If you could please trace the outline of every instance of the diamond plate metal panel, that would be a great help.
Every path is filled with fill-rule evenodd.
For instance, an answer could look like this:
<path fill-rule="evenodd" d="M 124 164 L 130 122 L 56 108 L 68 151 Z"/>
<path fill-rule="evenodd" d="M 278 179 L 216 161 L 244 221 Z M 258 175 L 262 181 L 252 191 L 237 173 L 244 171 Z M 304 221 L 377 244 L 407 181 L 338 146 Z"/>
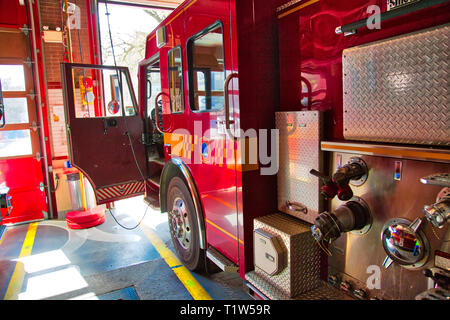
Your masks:
<path fill-rule="evenodd" d="M 245 279 L 250 283 L 255 286 L 258 290 L 268 298 L 272 300 L 352 300 L 351 297 L 344 294 L 335 288 L 323 281 L 320 281 L 319 286 L 311 290 L 305 292 L 301 294 L 291 297 L 285 294 L 280 290 L 275 287 L 269 283 L 262 277 L 257 273 L 252 271 L 245 274 Z"/>
<path fill-rule="evenodd" d="M 276 112 L 276 127 L 279 131 L 279 169 L 277 177 L 278 185 L 278 210 L 294 216 L 310 223 L 313 223 L 318 214 L 322 211 L 320 196 L 320 183 L 319 179 L 308 172 L 312 169 L 321 171 L 322 154 L 321 156 L 320 146 L 322 127 L 322 113 L 318 111 L 300 111 L 296 112 Z M 289 208 L 289 203 L 295 203 L 308 209 L 306 213 Z"/>
<path fill-rule="evenodd" d="M 310 225 L 283 213 L 277 213 L 261 217 L 254 220 L 254 229 L 261 229 L 266 232 L 273 235 L 278 236 L 280 241 L 287 251 L 287 261 L 286 268 L 276 275 L 271 276 L 255 265 L 255 273 L 269 285 L 274 287 L 285 295 L 291 297 L 295 296 L 318 287 L 320 283 L 320 250 L 313 238 L 311 234 Z"/>
<path fill-rule="evenodd" d="M 450 145 L 450 24 L 442 26 L 349 49 L 343 50 L 343 81 L 344 135 L 345 139 L 435 145 Z"/>

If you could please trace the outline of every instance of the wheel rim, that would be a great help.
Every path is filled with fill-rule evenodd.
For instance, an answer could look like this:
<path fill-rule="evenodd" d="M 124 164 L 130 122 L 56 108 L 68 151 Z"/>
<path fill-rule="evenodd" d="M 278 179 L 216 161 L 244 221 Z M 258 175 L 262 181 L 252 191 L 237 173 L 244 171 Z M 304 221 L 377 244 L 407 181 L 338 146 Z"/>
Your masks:
<path fill-rule="evenodd" d="M 191 229 L 189 220 L 189 216 L 187 210 L 184 200 L 178 197 L 174 200 L 172 209 L 169 213 L 169 219 L 171 231 L 181 246 L 185 249 L 189 249 L 191 244 Z"/>

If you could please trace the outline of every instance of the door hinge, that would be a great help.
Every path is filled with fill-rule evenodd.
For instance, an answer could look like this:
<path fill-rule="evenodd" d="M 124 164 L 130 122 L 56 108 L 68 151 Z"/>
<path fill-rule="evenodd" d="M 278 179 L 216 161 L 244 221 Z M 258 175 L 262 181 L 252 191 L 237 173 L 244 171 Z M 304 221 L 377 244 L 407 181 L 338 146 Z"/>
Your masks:
<path fill-rule="evenodd" d="M 30 129 L 31 129 L 35 132 L 41 127 L 35 122 L 37 121 L 33 121 L 30 127 Z"/>
<path fill-rule="evenodd" d="M 38 95 L 33 91 L 29 91 L 31 92 L 26 95 L 29 97 L 31 98 L 29 99 L 36 99 L 34 98 Z"/>
<path fill-rule="evenodd" d="M 31 58 L 32 57 L 28 57 L 27 60 L 26 59 L 23 63 L 25 64 L 29 67 L 31 67 L 34 62 Z"/>
<path fill-rule="evenodd" d="M 32 31 L 31 27 L 30 29 L 25 23 L 24 26 L 21 28 L 18 29 L 20 30 L 27 36 L 29 35 L 29 31 Z"/>

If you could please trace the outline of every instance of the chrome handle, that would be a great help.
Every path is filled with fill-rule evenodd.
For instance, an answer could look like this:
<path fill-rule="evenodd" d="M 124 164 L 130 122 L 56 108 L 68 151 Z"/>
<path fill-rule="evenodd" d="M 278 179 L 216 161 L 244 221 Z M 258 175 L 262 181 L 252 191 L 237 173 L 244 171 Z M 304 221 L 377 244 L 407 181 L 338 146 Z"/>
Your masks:
<path fill-rule="evenodd" d="M 162 128 L 159 127 L 159 113 L 158 106 L 157 102 L 159 97 L 164 93 L 162 92 L 160 92 L 155 98 L 155 122 L 156 128 L 160 133 L 164 133 L 162 129 Z"/>
<path fill-rule="evenodd" d="M 380 22 L 403 16 L 410 13 L 443 3 L 449 0 L 429 0 L 427 1 L 422 1 L 416 2 L 394 10 L 383 12 L 380 15 Z M 355 35 L 358 29 L 359 29 L 367 26 L 369 17 L 355 22 L 340 26 L 335 29 L 335 34 L 343 34 L 346 36 Z"/>
<path fill-rule="evenodd" d="M 225 128 L 227 132 L 230 136 L 233 136 L 231 132 L 229 130 L 231 126 L 231 124 L 234 124 L 234 120 L 230 120 L 229 99 L 229 91 L 228 87 L 230 82 L 232 78 L 237 78 L 239 74 L 235 73 L 230 73 L 227 77 L 224 83 L 224 95 L 225 115 Z"/>
<path fill-rule="evenodd" d="M 1 119 L 0 129 L 4 127 L 6 124 L 5 115 L 3 99 L 2 89 L 1 82 L 1 78 L 0 81 L 0 121 Z"/>
<path fill-rule="evenodd" d="M 443 228 L 448 221 L 450 221 L 450 194 L 434 204 L 430 205 L 426 205 L 424 208 L 424 212 L 427 219 L 429 221 L 437 228 Z"/>
<path fill-rule="evenodd" d="M 287 200 L 286 205 L 289 210 L 300 212 L 307 215 L 308 211 L 307 207 L 299 203 L 295 202 L 288 201 Z"/>
<path fill-rule="evenodd" d="M 0 118 L 1 120 L 0 129 L 4 127 L 6 124 L 5 120 L 4 111 L 3 104 L 0 103 Z"/>

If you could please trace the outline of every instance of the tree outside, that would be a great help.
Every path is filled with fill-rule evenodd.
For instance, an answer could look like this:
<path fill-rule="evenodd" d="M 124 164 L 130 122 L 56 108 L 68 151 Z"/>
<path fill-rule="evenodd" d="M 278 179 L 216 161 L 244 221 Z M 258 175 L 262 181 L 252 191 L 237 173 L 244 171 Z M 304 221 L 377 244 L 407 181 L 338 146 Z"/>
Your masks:
<path fill-rule="evenodd" d="M 145 45 L 147 35 L 157 27 L 171 12 L 171 10 L 155 9 L 149 9 L 138 7 L 133 7 L 124 5 L 108 4 L 107 9 L 103 3 L 99 3 L 99 12 L 101 43 L 102 59 L 104 65 L 114 65 L 109 29 L 110 27 L 116 63 L 119 66 L 124 66 L 128 67 L 131 75 L 135 92 L 137 95 L 138 83 L 137 75 L 139 62 L 145 58 Z M 109 18 L 110 26 L 108 26 L 108 20 L 106 14 L 107 10 L 109 12 Z"/>

